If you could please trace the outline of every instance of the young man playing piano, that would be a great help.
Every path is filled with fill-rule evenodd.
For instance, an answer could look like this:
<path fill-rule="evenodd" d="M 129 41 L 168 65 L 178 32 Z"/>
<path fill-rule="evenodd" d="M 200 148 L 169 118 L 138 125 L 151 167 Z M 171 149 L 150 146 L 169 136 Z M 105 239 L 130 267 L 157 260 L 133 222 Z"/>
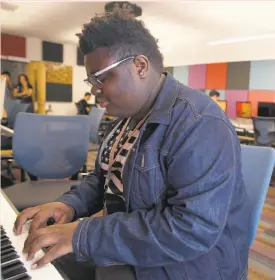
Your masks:
<path fill-rule="evenodd" d="M 180 280 L 233 280 L 247 279 L 248 247 L 248 219 L 247 196 L 241 173 L 241 157 L 239 141 L 229 120 L 216 103 L 199 91 L 184 86 L 167 73 L 163 73 L 163 59 L 155 39 L 140 21 L 119 13 L 94 17 L 84 28 L 80 36 L 79 46 L 85 56 L 85 63 L 88 77 L 85 81 L 92 86 L 92 93 L 101 90 L 98 99 L 101 106 L 106 108 L 108 114 L 119 117 L 119 121 L 107 136 L 100 149 L 95 170 L 86 177 L 79 187 L 74 187 L 55 202 L 42 205 L 23 211 L 18 217 L 15 223 L 15 234 L 20 234 L 23 224 L 33 218 L 31 229 L 23 250 L 31 261 L 36 251 L 44 247 L 51 247 L 44 257 L 34 264 L 39 267 L 70 252 L 74 252 L 79 260 L 90 260 L 97 265 L 97 279 Z M 104 217 L 88 217 L 102 209 L 104 209 Z M 57 224 L 47 227 L 43 227 L 49 218 L 53 218 Z M 87 217 L 80 221 L 79 217 Z"/>

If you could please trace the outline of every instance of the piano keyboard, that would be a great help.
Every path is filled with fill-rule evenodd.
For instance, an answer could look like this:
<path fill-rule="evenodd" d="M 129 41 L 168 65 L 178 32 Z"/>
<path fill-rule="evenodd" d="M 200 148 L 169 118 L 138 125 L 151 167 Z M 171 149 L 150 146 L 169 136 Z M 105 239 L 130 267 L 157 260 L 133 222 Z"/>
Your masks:
<path fill-rule="evenodd" d="M 2 277 L 4 280 L 8 279 L 27 280 L 32 278 L 27 274 L 27 271 L 23 263 L 19 260 L 19 256 L 12 245 L 12 244 L 5 231 L 2 225 L 1 226 L 1 271 Z"/>
<path fill-rule="evenodd" d="M 1 227 L 1 280 L 30 280 L 28 279 L 37 280 L 59 280 L 63 279 L 59 273 L 53 265 L 49 264 L 41 268 L 34 270 L 30 268 L 33 262 L 41 258 L 45 253 L 41 250 L 36 254 L 35 259 L 31 261 L 27 261 L 23 255 L 22 251 L 24 243 L 27 237 L 29 225 L 24 226 L 23 230 L 21 235 L 15 236 L 13 232 L 13 227 L 17 214 L 3 195 L 2 190 L 0 193 L 1 219 L 0 223 Z"/>

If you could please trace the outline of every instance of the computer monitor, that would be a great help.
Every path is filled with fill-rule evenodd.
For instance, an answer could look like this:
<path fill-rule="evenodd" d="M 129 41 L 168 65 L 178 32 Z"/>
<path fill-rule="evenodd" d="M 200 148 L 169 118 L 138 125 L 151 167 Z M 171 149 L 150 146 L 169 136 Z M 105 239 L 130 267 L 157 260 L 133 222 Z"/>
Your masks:
<path fill-rule="evenodd" d="M 273 102 L 259 102 L 258 105 L 258 116 L 263 117 L 275 117 L 275 102 L 271 103 Z"/>
<path fill-rule="evenodd" d="M 218 100 L 217 102 L 220 107 L 221 107 L 224 112 L 226 112 L 227 106 L 227 101 L 222 100 Z"/>
<path fill-rule="evenodd" d="M 252 118 L 252 106 L 251 102 L 238 102 L 240 101 L 236 102 L 236 116 L 240 118 Z"/>

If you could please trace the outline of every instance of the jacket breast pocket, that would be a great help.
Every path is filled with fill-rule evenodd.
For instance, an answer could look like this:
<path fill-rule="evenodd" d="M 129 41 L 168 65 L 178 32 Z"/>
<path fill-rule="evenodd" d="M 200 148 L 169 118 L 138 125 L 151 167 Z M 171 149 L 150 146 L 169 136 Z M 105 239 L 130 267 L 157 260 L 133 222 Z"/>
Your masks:
<path fill-rule="evenodd" d="M 144 149 L 138 152 L 135 163 L 132 184 L 131 186 L 130 203 L 132 210 L 139 209 L 148 209 L 157 204 L 162 200 L 166 189 L 162 171 L 161 168 L 161 156 L 159 150 L 150 148 L 148 146 L 148 149 Z"/>

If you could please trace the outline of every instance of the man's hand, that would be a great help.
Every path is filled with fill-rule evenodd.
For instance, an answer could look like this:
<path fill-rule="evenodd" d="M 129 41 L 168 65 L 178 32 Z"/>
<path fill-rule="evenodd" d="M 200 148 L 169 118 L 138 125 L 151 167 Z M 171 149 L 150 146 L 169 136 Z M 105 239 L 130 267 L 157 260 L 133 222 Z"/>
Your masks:
<path fill-rule="evenodd" d="M 27 260 L 30 261 L 34 258 L 36 252 L 45 247 L 51 247 L 42 258 L 32 264 L 32 268 L 38 268 L 43 266 L 47 264 L 55 259 L 67 254 L 73 252 L 73 248 L 72 244 L 74 233 L 80 221 L 77 221 L 72 223 L 60 225 L 55 225 L 44 228 L 39 229 L 30 233 L 24 244 L 23 252 L 26 256 Z"/>
<path fill-rule="evenodd" d="M 74 216 L 74 209 L 60 202 L 52 202 L 54 203 L 49 203 L 30 208 L 23 210 L 18 216 L 15 222 L 14 227 L 14 231 L 16 235 L 21 234 L 23 225 L 29 220 L 33 219 L 30 229 L 30 233 L 42 227 L 46 227 L 47 221 L 51 218 L 53 218 L 57 224 L 62 224 L 66 223 L 71 222 Z"/>

